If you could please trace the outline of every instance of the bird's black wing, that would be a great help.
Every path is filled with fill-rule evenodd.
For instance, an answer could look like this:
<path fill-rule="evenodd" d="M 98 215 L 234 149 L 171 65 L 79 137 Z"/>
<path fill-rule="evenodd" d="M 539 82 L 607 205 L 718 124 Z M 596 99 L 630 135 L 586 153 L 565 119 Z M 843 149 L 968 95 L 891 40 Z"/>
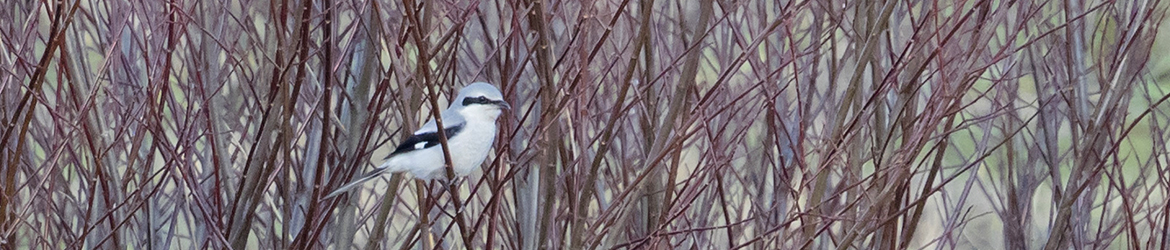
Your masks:
<path fill-rule="evenodd" d="M 437 131 L 430 132 L 415 134 L 402 143 L 398 145 L 394 152 L 390 154 L 387 158 L 400 154 L 428 148 L 435 146 L 440 145 L 440 137 Z M 462 123 L 443 129 L 448 139 L 453 137 L 461 131 L 464 127 L 466 123 Z"/>

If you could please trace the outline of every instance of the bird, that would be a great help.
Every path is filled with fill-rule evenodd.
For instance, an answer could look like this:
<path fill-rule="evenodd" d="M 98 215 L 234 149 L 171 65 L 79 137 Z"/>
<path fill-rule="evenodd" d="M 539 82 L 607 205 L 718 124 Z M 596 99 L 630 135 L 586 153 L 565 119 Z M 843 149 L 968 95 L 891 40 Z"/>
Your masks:
<path fill-rule="evenodd" d="M 463 87 L 456 98 L 441 115 L 452 166 L 456 177 L 465 177 L 480 166 L 490 152 L 497 133 L 496 121 L 504 110 L 510 110 L 511 106 L 504 100 L 501 92 L 493 85 L 483 82 L 476 82 Z M 425 181 L 446 177 L 445 167 L 446 163 L 436 122 L 433 118 L 398 145 L 379 167 L 362 175 L 357 179 L 338 188 L 324 198 L 330 198 L 341 194 L 368 181 L 387 173 L 409 172 L 417 179 Z"/>

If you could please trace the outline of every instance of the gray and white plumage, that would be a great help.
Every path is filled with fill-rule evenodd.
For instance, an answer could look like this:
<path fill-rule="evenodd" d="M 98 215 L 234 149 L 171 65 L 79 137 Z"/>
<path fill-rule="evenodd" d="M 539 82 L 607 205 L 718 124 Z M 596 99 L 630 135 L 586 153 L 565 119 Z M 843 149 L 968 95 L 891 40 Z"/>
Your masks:
<path fill-rule="evenodd" d="M 441 115 L 454 171 L 457 177 L 466 176 L 481 165 L 490 151 L 497 133 L 496 121 L 504 109 L 510 109 L 509 105 L 504 101 L 502 93 L 495 87 L 487 83 L 477 82 L 464 87 L 456 98 Z M 329 194 L 326 198 L 338 195 L 386 173 L 409 172 L 416 178 L 424 181 L 446 177 L 444 153 L 441 146 L 437 123 L 432 119 L 425 124 L 406 140 L 398 145 L 394 152 L 390 154 L 378 168 L 341 187 Z"/>

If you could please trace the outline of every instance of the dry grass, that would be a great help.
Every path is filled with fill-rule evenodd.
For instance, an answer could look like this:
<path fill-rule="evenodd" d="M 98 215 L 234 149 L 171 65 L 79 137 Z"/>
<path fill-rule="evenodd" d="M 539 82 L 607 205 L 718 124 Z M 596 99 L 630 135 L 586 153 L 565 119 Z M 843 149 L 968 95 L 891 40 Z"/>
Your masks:
<path fill-rule="evenodd" d="M 1170 90 L 1165 39 L 1156 39 L 1167 7 L 1158 0 L 862 1 L 793 0 L 427 1 L 148 1 L 3 1 L 0 11 L 0 126 L 0 247 L 51 249 L 461 248 L 482 249 L 1072 249 L 1167 249 L 1170 242 L 1170 147 Z M 515 109 L 503 117 L 496 151 L 480 172 L 447 187 L 393 175 L 339 199 L 321 199 L 327 192 L 381 161 L 391 146 L 445 105 L 455 90 L 475 80 L 499 85 Z"/>

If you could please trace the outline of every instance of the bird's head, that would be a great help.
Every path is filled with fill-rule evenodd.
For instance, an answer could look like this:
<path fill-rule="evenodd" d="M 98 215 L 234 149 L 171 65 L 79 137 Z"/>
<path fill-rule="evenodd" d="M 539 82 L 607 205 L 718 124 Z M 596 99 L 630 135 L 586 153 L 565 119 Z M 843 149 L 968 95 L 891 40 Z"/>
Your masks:
<path fill-rule="evenodd" d="M 482 82 L 475 82 L 461 89 L 458 96 L 453 104 L 459 107 L 458 111 L 465 117 L 472 118 L 474 117 L 495 120 L 501 113 L 503 109 L 511 109 L 510 105 L 504 101 L 502 93 L 495 87 L 490 84 Z"/>

